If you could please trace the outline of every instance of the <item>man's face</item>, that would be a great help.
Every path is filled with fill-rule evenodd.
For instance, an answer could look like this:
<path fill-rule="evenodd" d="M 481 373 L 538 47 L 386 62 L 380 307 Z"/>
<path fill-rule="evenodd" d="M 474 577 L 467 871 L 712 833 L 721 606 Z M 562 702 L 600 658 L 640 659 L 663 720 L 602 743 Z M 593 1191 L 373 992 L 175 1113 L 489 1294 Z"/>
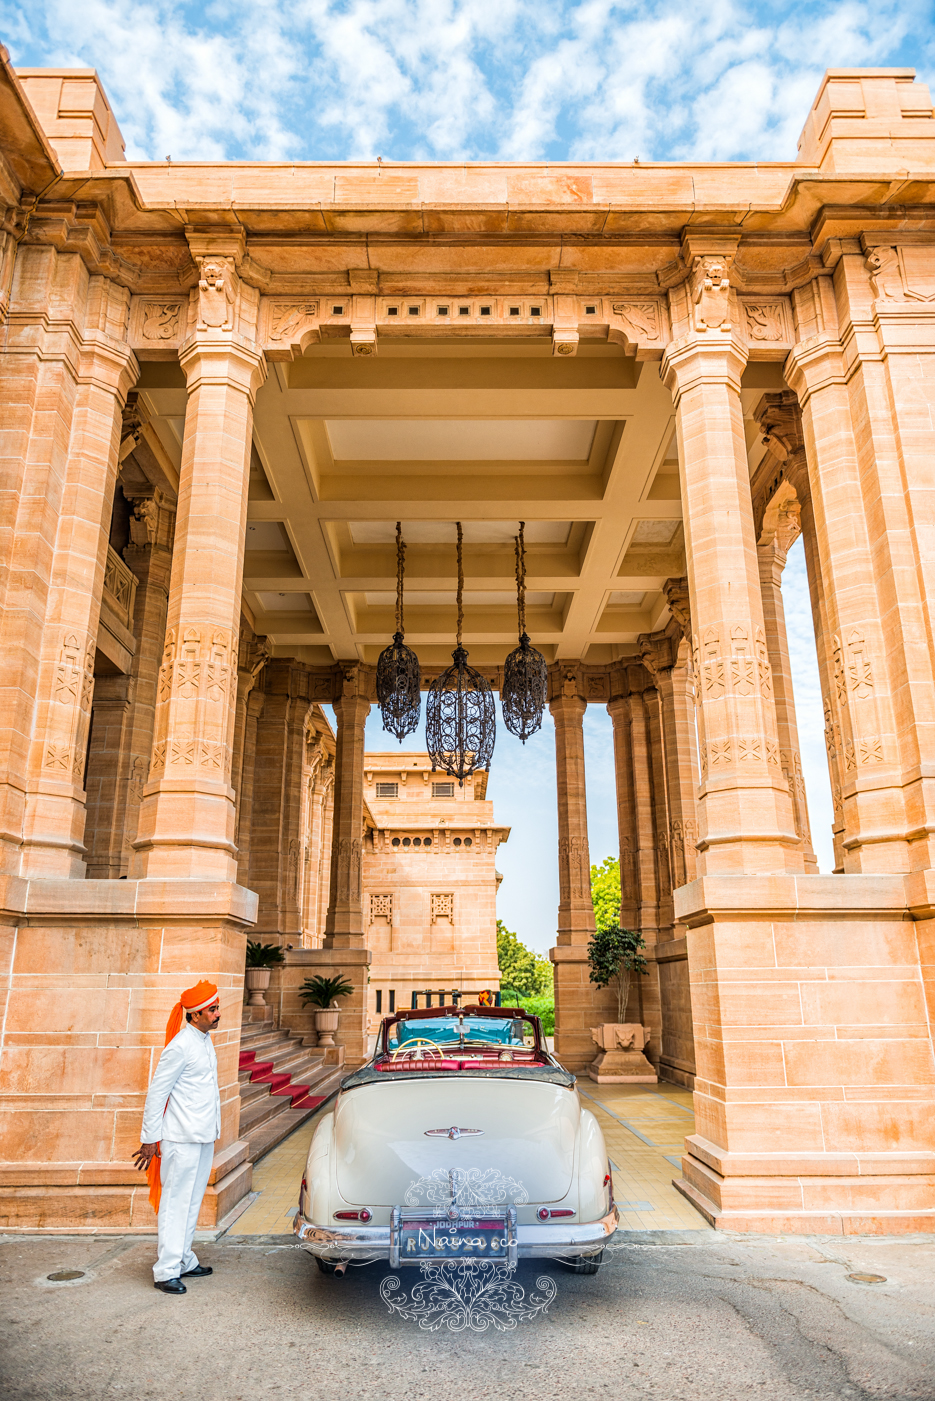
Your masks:
<path fill-rule="evenodd" d="M 219 1000 L 215 1000 L 208 1006 L 197 1012 L 192 1013 L 191 1025 L 203 1033 L 207 1033 L 216 1029 L 220 1019 Z"/>

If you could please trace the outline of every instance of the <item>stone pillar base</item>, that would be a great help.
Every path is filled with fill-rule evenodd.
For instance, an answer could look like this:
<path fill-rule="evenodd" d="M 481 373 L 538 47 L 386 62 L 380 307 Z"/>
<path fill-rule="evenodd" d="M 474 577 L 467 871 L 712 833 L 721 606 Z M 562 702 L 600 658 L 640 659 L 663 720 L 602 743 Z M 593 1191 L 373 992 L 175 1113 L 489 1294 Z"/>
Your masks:
<path fill-rule="evenodd" d="M 680 1190 L 717 1229 L 770 1233 L 883 1234 L 935 1231 L 935 1159 L 930 1128 L 935 1102 L 935 1061 L 924 993 L 933 967 L 935 887 L 921 876 L 880 875 L 704 877 L 676 891 L 676 917 L 686 922 L 697 1062 L 695 1093 L 696 1134 L 687 1139 Z"/>
<path fill-rule="evenodd" d="M 831 1161 L 808 1160 L 794 1155 L 720 1155 L 715 1146 L 693 1135 L 685 1141 L 688 1153 L 682 1160 L 683 1179 L 673 1179 L 673 1184 L 716 1229 L 758 1233 L 851 1235 L 870 1234 L 935 1233 L 935 1194 L 935 1155 L 905 1155 L 898 1173 L 888 1155 L 874 1156 L 829 1155 Z"/>
<path fill-rule="evenodd" d="M 658 1078 L 652 1066 L 641 1051 L 631 1050 L 606 1050 L 601 1052 L 587 1070 L 588 1076 L 597 1083 L 658 1083 Z"/>
<path fill-rule="evenodd" d="M 549 955 L 553 965 L 555 1001 L 555 1030 L 554 1045 L 556 1057 L 565 1068 L 577 1072 L 584 1072 L 595 1058 L 595 1047 L 591 1029 L 598 1024 L 615 1022 L 617 1014 L 616 994 L 610 989 L 600 989 L 590 982 L 586 945 L 565 945 L 553 948 Z"/>
<path fill-rule="evenodd" d="M 12 1233 L 123 1234 L 155 1235 L 157 1227 L 156 1216 L 149 1202 L 147 1180 L 132 1162 L 71 1163 L 9 1162 L 0 1164 L 0 1231 Z M 252 1185 L 252 1164 L 247 1160 L 248 1144 L 239 1140 L 216 1153 L 198 1221 L 198 1230 L 213 1230 L 250 1193 Z"/>
<path fill-rule="evenodd" d="M 219 988 L 222 1022 L 212 1038 L 217 1053 L 221 1103 L 221 1133 L 199 1222 L 201 1229 L 214 1229 L 250 1191 L 252 1178 L 247 1145 L 238 1136 L 240 1102 L 238 1072 L 246 933 L 256 916 L 256 896 L 237 885 L 196 881 L 0 880 L 0 906 L 17 935 L 6 944 L 9 973 L 3 1063 L 0 1072 L 0 1230 L 154 1234 L 157 1222 L 148 1200 L 148 1183 L 131 1161 L 140 1136 L 145 1094 L 163 1046 L 167 1018 L 180 993 L 201 978 L 211 979 Z"/>

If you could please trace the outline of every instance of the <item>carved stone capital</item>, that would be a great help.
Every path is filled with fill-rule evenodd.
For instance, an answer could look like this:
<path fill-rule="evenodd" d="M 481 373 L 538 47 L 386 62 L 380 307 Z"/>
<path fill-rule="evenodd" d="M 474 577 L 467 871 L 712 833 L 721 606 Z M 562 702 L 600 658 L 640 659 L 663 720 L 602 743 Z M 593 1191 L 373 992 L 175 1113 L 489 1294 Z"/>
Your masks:
<path fill-rule="evenodd" d="M 691 625 L 690 603 L 688 581 L 685 576 L 667 579 L 662 587 L 673 618 L 679 627 L 682 637 L 686 639 L 690 637 Z"/>

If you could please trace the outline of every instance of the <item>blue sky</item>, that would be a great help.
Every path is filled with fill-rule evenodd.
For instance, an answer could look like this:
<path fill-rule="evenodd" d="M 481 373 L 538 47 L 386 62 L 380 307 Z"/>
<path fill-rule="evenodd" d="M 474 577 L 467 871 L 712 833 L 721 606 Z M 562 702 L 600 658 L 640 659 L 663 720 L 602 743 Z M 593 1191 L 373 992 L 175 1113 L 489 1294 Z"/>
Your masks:
<path fill-rule="evenodd" d="M 613 0 L 299 0 L 229 0 L 203 4 L 164 0 L 0 0 L 0 35 L 18 66 L 97 67 L 133 159 L 383 160 L 789 160 L 825 67 L 914 66 L 921 81 L 935 81 L 935 17 L 931 0 L 828 0 L 824 3 L 617 3 Z M 498 820 L 514 827 L 501 855 L 500 915 L 528 944 L 544 952 L 553 943 L 557 900 L 554 744 L 549 719 L 524 751 L 501 724 L 489 788 Z M 801 542 L 790 553 L 784 588 L 804 768 L 815 845 L 823 871 L 831 869 L 830 804 L 821 707 Z M 591 855 L 594 862 L 617 852 L 611 726 L 604 707 L 590 707 L 585 727 Z M 390 747 L 374 712 L 368 727 L 368 747 Z"/>
<path fill-rule="evenodd" d="M 921 0 L 825 0 L 825 4 L 614 0 L 294 0 L 223 0 L 205 4 L 161 0 L 0 0 L 0 33 L 19 66 L 96 66 L 113 103 L 131 158 L 294 160 L 363 159 L 633 160 L 787 160 L 795 157 L 797 138 L 821 75 L 827 66 L 915 66 L 924 80 L 935 70 L 932 4 Z"/>

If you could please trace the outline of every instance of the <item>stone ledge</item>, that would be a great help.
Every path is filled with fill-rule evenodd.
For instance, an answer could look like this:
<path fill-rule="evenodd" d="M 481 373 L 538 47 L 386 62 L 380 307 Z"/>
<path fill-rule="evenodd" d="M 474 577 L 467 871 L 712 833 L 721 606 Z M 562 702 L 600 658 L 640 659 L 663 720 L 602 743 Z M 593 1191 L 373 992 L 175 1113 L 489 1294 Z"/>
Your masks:
<path fill-rule="evenodd" d="M 52 1163 L 22 1161 L 18 1162 L 0 1162 L 0 1187 L 79 1186 L 128 1186 L 139 1189 L 145 1180 L 132 1161 Z M 215 1153 L 208 1185 L 213 1186 L 235 1171 L 248 1158 L 249 1146 L 244 1140 L 238 1140 Z"/>
<path fill-rule="evenodd" d="M 196 918 L 227 918 L 251 927 L 256 919 L 258 896 L 251 890 L 230 882 L 156 879 L 135 881 L 47 880 L 25 881 L 10 877 L 0 889 L 4 908 L 17 915 L 86 918 L 138 918 L 171 916 L 179 919 Z"/>
<path fill-rule="evenodd" d="M 935 1173 L 935 1152 L 921 1151 L 916 1153 L 895 1151 L 891 1154 L 866 1152 L 788 1153 L 775 1152 L 741 1153 L 726 1151 L 699 1135 L 690 1135 L 685 1140 L 689 1155 L 725 1177 L 745 1176 L 786 1178 L 824 1176 L 845 1176 L 849 1177 L 926 1175 Z"/>
<path fill-rule="evenodd" d="M 815 876 L 773 875 L 704 876 L 674 891 L 675 918 L 681 922 L 703 923 L 716 915 L 758 916 L 765 918 L 791 918 L 807 914 L 842 919 L 863 915 L 899 916 L 907 911 L 906 877 L 902 875 L 847 875 Z"/>
<path fill-rule="evenodd" d="M 785 1211 L 769 1212 L 721 1210 L 683 1179 L 673 1179 L 672 1184 L 699 1212 L 717 1230 L 764 1234 L 867 1235 L 885 1235 L 935 1233 L 935 1208 L 931 1213 L 906 1211 L 841 1212 Z"/>

